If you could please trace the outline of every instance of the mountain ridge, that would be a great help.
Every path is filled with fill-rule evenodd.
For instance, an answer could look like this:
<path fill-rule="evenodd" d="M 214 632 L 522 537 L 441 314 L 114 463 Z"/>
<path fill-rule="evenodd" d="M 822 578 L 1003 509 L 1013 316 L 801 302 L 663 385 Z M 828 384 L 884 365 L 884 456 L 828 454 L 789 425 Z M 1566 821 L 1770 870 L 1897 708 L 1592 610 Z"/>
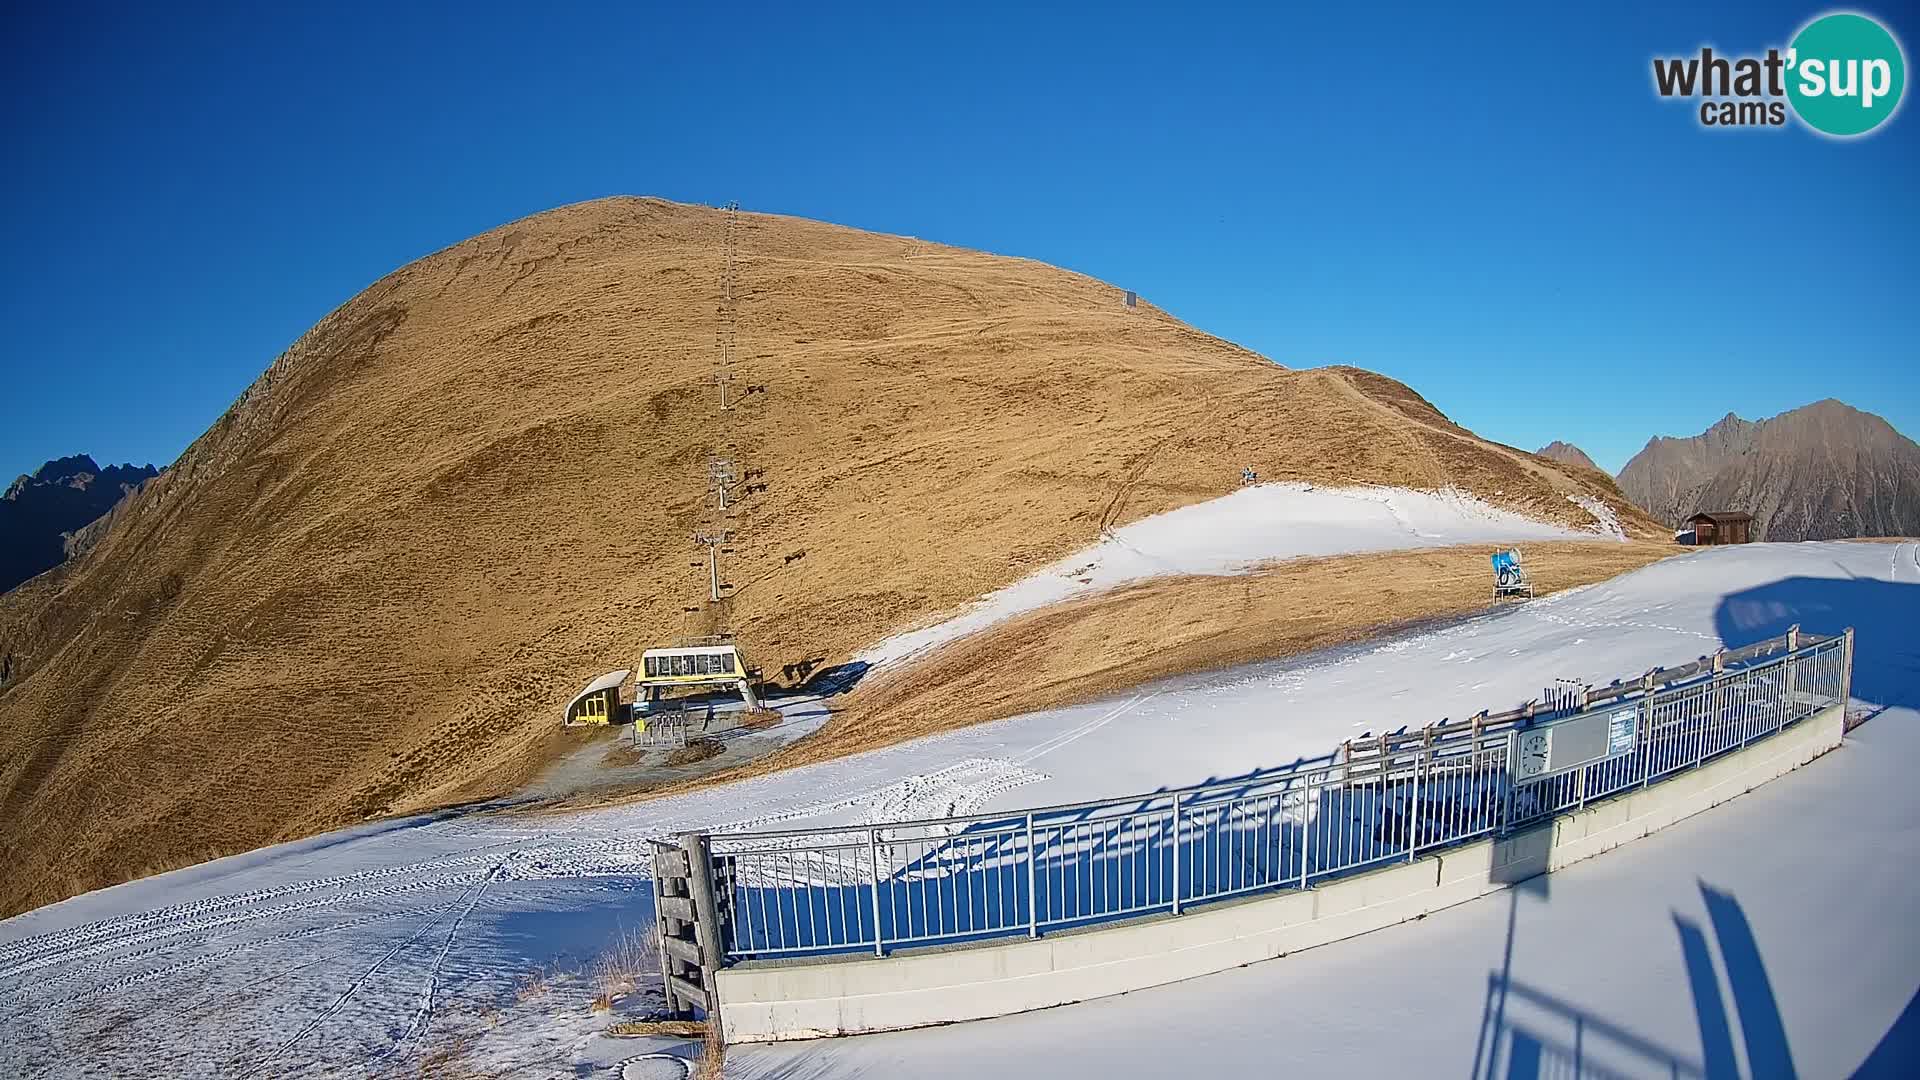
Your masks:
<path fill-rule="evenodd" d="M 1920 534 L 1920 448 L 1883 418 L 1830 397 L 1765 419 L 1750 422 L 1731 412 L 1695 437 L 1655 437 L 1621 469 L 1619 487 L 1642 509 L 1673 527 L 1700 511 L 1744 511 L 1753 514 L 1755 540 L 1833 539 L 1854 536 L 1899 536 Z"/>
<path fill-rule="evenodd" d="M 87 453 L 52 459 L 31 473 L 18 476 L 0 496 L 0 594 L 60 564 L 71 552 L 71 537 L 109 513 L 119 503 L 160 471 L 153 466 L 113 465 L 102 467 Z"/>

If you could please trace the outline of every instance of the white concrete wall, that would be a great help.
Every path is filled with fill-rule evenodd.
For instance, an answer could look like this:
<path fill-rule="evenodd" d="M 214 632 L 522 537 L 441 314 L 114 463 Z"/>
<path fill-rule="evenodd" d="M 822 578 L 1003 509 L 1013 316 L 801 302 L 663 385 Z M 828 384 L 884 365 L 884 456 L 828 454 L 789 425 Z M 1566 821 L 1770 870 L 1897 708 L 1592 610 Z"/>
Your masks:
<path fill-rule="evenodd" d="M 1614 797 L 1517 835 L 1455 848 L 1405 864 L 1327 882 L 1304 892 L 1289 892 L 1106 928 L 875 958 L 745 964 L 719 971 L 716 982 L 724 1033 L 731 1042 L 767 1041 L 881 1031 L 992 1017 L 1133 991 L 1228 969 L 1372 931 L 1487 894 L 1611 849 L 1739 795 L 1841 744 L 1845 710 L 1836 705 L 1781 735 L 1640 791 Z"/>

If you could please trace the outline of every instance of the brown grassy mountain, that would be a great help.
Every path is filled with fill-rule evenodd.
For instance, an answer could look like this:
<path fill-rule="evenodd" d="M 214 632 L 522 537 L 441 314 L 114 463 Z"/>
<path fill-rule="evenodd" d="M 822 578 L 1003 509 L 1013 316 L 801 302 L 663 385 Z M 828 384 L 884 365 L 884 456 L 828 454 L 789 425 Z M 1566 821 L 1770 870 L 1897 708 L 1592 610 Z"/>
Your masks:
<path fill-rule="evenodd" d="M 548 758 L 560 704 L 593 674 L 630 663 L 640 649 L 701 628 L 705 570 L 692 567 L 708 452 L 728 447 L 750 472 L 728 564 L 733 626 L 760 667 L 842 658 L 892 631 L 958 605 L 1095 539 L 1100 528 L 1229 492 L 1248 463 L 1267 478 L 1463 487 L 1546 517 L 1584 521 L 1567 494 L 1619 494 L 1457 427 L 1406 386 L 1356 369 L 1286 370 L 1085 277 L 1045 265 L 767 214 L 740 217 L 736 408 L 720 413 L 711 383 L 727 215 L 705 208 L 624 197 L 571 206 L 503 226 L 396 270 L 332 313 L 291 346 L 179 460 L 120 509 L 84 556 L 0 599 L 0 644 L 16 652 L 24 674 L 0 692 L 0 909 L 12 912 L 149 870 L 511 787 Z"/>
<path fill-rule="evenodd" d="M 85 454 L 50 460 L 33 473 L 18 477 L 0 497 L 0 593 L 13 588 L 22 582 L 59 564 L 66 556 L 69 535 L 101 517 L 126 495 L 159 472 L 150 464 L 140 468 L 129 464 L 102 468 Z"/>
<path fill-rule="evenodd" d="M 1572 465 L 1595 472 L 1603 472 L 1584 451 L 1572 444 L 1556 440 L 1535 451 L 1536 455 L 1563 464 Z"/>
<path fill-rule="evenodd" d="M 1879 417 L 1829 399 L 1753 423 L 1731 414 L 1694 438 L 1655 438 L 1621 470 L 1618 484 L 1627 495 L 1656 518 L 1673 525 L 1702 510 L 1739 510 L 1754 514 L 1754 539 L 1783 541 L 1868 536 L 1920 535 L 1920 447 Z"/>

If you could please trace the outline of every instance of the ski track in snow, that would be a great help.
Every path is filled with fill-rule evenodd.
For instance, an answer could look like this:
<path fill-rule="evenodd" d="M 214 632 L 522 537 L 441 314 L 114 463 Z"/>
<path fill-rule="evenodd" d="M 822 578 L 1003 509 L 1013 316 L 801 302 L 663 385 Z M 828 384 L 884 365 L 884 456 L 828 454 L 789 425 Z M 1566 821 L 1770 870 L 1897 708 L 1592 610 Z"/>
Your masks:
<path fill-rule="evenodd" d="M 1325 752 L 1343 738 L 1510 703 L 1559 676 L 1620 677 L 1712 650 L 1721 598 L 1792 577 L 1873 577 L 1920 586 L 1920 544 L 1901 543 L 1883 564 L 1869 544 L 1762 545 L 1705 552 L 1484 617 L 1341 652 L 1172 680 L 1116 701 L 1034 714 L 672 799 L 550 817 L 474 813 L 411 824 L 388 822 L 130 883 L 0 923 L 0 1074 L 28 1076 L 119 1075 L 138 1065 L 157 1075 L 254 1073 L 397 1068 L 434 1047 L 434 1036 L 480 1006 L 512 1008 L 511 980 L 555 953 L 574 955 L 611 935 L 608 919 L 638 925 L 651 919 L 649 840 L 694 827 L 743 832 L 813 824 L 860 827 L 1137 792 Z M 555 943 L 577 922 L 588 941 L 578 948 Z M 537 1028 L 542 1013 L 512 1013 Z"/>
<path fill-rule="evenodd" d="M 1899 584 L 1904 573 L 1907 579 L 1915 583 L 1920 583 L 1920 543 L 1900 543 L 1893 545 L 1894 549 L 1890 557 L 1889 579 Z"/>

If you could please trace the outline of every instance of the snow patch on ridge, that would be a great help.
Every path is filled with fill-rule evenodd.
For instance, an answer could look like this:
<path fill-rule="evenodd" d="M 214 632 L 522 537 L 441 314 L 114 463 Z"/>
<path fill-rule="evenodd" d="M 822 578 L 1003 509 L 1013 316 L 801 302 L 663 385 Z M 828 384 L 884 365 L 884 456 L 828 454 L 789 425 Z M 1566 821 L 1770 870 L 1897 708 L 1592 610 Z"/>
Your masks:
<path fill-rule="evenodd" d="M 1589 513 L 1596 521 L 1589 527 L 1591 531 L 1624 543 L 1628 539 L 1620 523 L 1616 512 L 1602 500 L 1592 496 L 1568 494 L 1567 499 Z"/>
<path fill-rule="evenodd" d="M 1467 492 L 1451 488 L 1429 491 L 1373 486 L 1322 488 L 1300 482 L 1249 486 L 1224 496 L 1147 518 L 1106 533 L 1099 542 L 983 598 L 949 618 L 888 637 L 856 658 L 873 665 L 913 656 L 1022 613 L 1133 582 L 1168 575 L 1234 575 L 1280 560 L 1482 542 L 1593 538 L 1593 533 L 1539 521 L 1492 505 Z M 1602 503 L 1586 509 L 1602 522 L 1601 534 L 1624 537 L 1612 512 Z"/>

